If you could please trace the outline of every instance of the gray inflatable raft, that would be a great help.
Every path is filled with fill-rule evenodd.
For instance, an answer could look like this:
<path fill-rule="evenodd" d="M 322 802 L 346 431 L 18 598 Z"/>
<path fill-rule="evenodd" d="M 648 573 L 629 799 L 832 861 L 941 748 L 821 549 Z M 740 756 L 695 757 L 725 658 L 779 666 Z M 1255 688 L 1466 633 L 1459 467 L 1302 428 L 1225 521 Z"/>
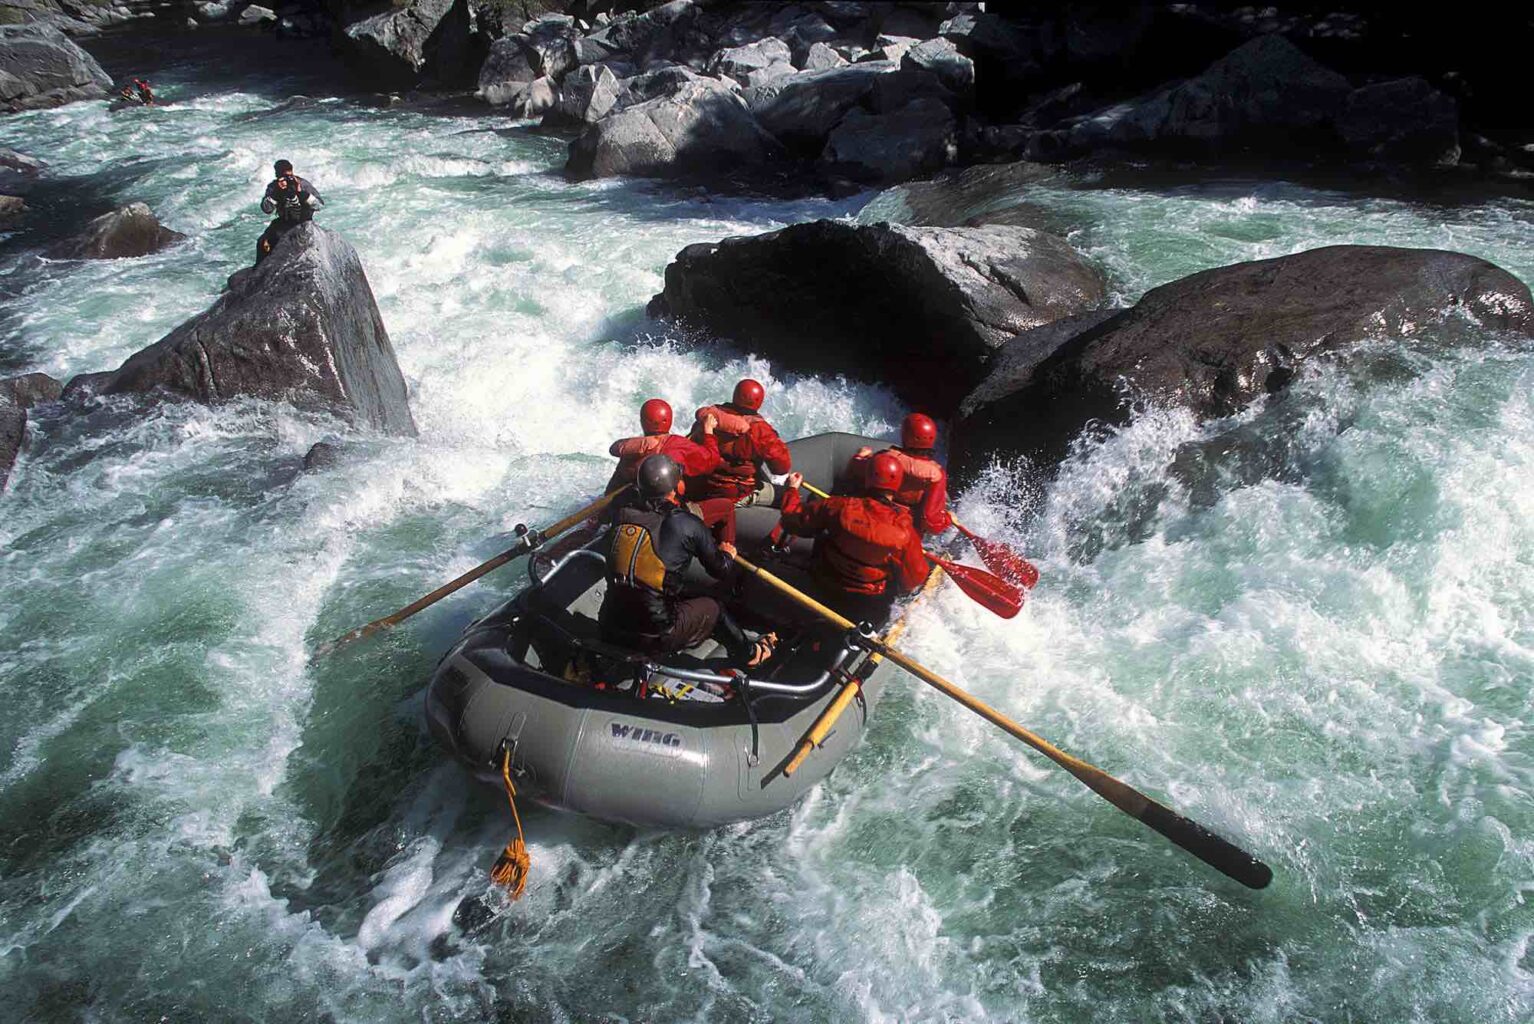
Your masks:
<path fill-rule="evenodd" d="M 469 627 L 436 669 L 427 691 L 426 718 L 434 739 L 479 776 L 498 784 L 503 752 L 509 752 L 518 791 L 541 803 L 607 820 L 668 827 L 709 827 L 767 815 L 787 807 L 827 775 L 859 740 L 891 669 L 845 637 L 823 631 L 775 659 L 769 675 L 743 683 L 726 675 L 714 644 L 665 658 L 665 665 L 599 642 L 595 618 L 605 589 L 603 536 L 564 558 L 535 585 Z M 847 461 L 859 446 L 887 443 L 850 434 L 827 434 L 790 443 L 795 467 L 813 484 L 835 493 Z M 824 742 L 790 778 L 781 769 L 848 675 L 862 679 L 862 693 Z M 738 602 L 743 618 L 780 623 L 788 609 L 758 581 L 749 578 Z M 740 547 L 748 551 L 761 542 L 778 518 L 771 508 L 742 509 L 738 521 Z M 769 567 L 794 583 L 804 581 L 795 569 L 779 564 Z"/>

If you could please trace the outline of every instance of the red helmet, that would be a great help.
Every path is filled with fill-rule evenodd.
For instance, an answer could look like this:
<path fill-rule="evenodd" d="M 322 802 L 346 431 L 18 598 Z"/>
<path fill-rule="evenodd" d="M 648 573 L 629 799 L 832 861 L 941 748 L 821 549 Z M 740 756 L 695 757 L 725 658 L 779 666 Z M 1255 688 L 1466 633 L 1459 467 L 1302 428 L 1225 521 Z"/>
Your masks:
<path fill-rule="evenodd" d="M 732 404 L 753 413 L 760 409 L 765 397 L 765 388 L 756 380 L 747 378 L 739 381 L 735 387 L 732 398 Z"/>
<path fill-rule="evenodd" d="M 670 431 L 673 421 L 673 412 L 671 407 L 665 400 L 654 398 L 644 402 L 640 411 L 640 417 L 642 428 L 645 434 L 662 434 Z"/>
<path fill-rule="evenodd" d="M 928 450 L 935 446 L 937 438 L 937 425 L 931 417 L 921 413 L 911 413 L 904 420 L 901 433 L 901 447 L 913 450 Z"/>
<path fill-rule="evenodd" d="M 887 452 L 881 452 L 873 457 L 867 474 L 867 486 L 869 490 L 879 492 L 897 492 L 903 482 L 904 472 L 901 462 L 893 455 Z"/>

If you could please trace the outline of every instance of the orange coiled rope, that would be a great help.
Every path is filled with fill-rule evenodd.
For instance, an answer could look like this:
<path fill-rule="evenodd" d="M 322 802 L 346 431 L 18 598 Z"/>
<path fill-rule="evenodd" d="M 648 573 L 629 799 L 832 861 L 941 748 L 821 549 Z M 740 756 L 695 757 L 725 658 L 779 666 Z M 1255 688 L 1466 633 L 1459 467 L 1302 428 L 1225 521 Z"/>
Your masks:
<path fill-rule="evenodd" d="M 517 829 L 517 835 L 509 842 L 491 869 L 490 876 L 492 881 L 509 889 L 512 900 L 519 900 L 525 891 L 530 865 L 530 857 L 524 841 L 522 827 L 516 804 L 516 791 L 510 775 L 510 750 L 506 748 L 503 752 L 502 774 L 508 799 Z"/>

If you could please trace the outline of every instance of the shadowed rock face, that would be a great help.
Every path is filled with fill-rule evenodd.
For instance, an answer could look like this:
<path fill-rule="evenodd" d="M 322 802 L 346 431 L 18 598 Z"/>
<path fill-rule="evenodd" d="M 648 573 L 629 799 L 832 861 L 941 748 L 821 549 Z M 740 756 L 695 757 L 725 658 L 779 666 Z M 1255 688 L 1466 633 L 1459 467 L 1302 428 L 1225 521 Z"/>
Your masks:
<path fill-rule="evenodd" d="M 45 374 L 35 373 L 0 381 L 0 490 L 4 489 L 23 442 L 28 410 L 38 404 L 58 400 L 62 390 L 61 384 Z"/>
<path fill-rule="evenodd" d="M 1413 336 L 1453 315 L 1468 315 L 1489 328 L 1534 334 L 1534 302 L 1526 285 L 1486 260 L 1454 252 L 1363 246 L 1338 246 L 1202 272 L 1150 291 L 1134 307 L 1066 338 L 1047 338 L 1051 352 L 1043 355 L 1038 339 L 1025 336 L 1012 343 L 1031 351 L 1002 351 L 986 381 L 962 404 L 952 452 L 952 467 L 961 477 L 981 469 L 990 458 L 1024 456 L 1045 468 L 1063 458 L 1072 440 L 1092 421 L 1120 425 L 1132 416 L 1131 400 L 1186 407 L 1203 417 L 1225 416 L 1288 384 L 1301 360 L 1320 354 L 1344 351 L 1370 339 Z"/>
<path fill-rule="evenodd" d="M 134 203 L 126 207 L 94 219 L 81 235 L 52 247 L 48 252 L 49 257 L 60 259 L 105 259 L 138 257 L 154 253 L 185 239 L 185 235 L 162 226 L 146 204 Z"/>
<path fill-rule="evenodd" d="M 1094 307 L 1104 299 L 1101 274 L 1061 239 L 1022 227 L 932 228 L 880 224 L 859 226 L 824 220 L 764 234 L 690 246 L 665 270 L 665 291 L 650 302 L 650 314 L 681 319 L 797 370 L 839 372 L 888 384 L 915 406 L 944 415 L 980 380 L 993 349 L 1021 330 Z"/>
<path fill-rule="evenodd" d="M 298 407 L 331 411 L 361 425 L 392 434 L 415 435 L 404 380 L 356 251 L 339 235 L 310 222 L 291 231 L 259 266 L 232 275 L 228 291 L 210 307 L 147 348 L 133 355 L 116 371 L 71 384 L 69 391 L 94 390 L 104 394 L 164 392 L 210 404 L 248 396 L 288 402 Z"/>
<path fill-rule="evenodd" d="M 452 84 L 466 84 L 474 80 L 483 52 L 480 40 L 470 31 L 471 21 L 466 0 L 402 0 L 396 3 L 370 5 L 333 37 L 345 58 L 367 79 L 386 85 L 405 87 L 415 84 L 424 77 L 433 77 Z"/>
<path fill-rule="evenodd" d="M 99 99 L 107 96 L 112 80 L 94 59 L 57 29 L 46 25 L 0 25 L 0 110 L 13 111 L 51 107 L 84 99 Z"/>

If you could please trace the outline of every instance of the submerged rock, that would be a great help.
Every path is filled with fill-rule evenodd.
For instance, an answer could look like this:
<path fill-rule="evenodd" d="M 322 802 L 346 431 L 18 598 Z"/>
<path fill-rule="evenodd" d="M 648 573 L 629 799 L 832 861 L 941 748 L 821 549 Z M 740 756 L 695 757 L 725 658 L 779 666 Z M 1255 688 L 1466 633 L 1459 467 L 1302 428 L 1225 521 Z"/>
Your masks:
<path fill-rule="evenodd" d="M 109 259 L 138 257 L 154 253 L 186 239 L 185 235 L 162 226 L 147 205 L 142 203 L 135 203 L 92 220 L 81 235 L 58 244 L 49 249 L 47 256 L 58 259 Z"/>
<path fill-rule="evenodd" d="M 415 435 L 402 374 L 356 251 L 339 235 L 310 222 L 290 231 L 260 265 L 231 276 L 229 288 L 209 309 L 182 324 L 163 339 L 130 357 L 118 370 L 89 380 L 88 388 L 106 394 L 162 392 L 210 404 L 247 396 L 289 402 L 301 408 L 334 412 L 358 424 L 392 434 Z"/>
<path fill-rule="evenodd" d="M 28 410 L 38 404 L 58 400 L 62 391 L 62 384 L 45 374 L 33 373 L 0 381 L 0 490 L 4 489 L 24 440 Z"/>
<path fill-rule="evenodd" d="M 105 98 L 112 83 L 111 78 L 91 56 L 54 27 L 42 24 L 0 25 L 0 110 L 13 111 L 52 107 L 80 100 Z"/>
<path fill-rule="evenodd" d="M 701 79 L 686 83 L 672 95 L 639 103 L 611 114 L 589 128 L 570 145 L 567 172 L 576 180 L 618 175 L 663 176 L 710 174 L 761 164 L 776 152 L 778 144 L 753 121 L 743 101 L 729 88 L 711 79 Z"/>
<path fill-rule="evenodd" d="M 915 406 L 944 415 L 980 380 L 992 351 L 1019 331 L 1092 308 L 1104 300 L 1103 276 L 1061 239 L 1022 227 L 928 228 L 882 224 L 858 226 L 823 219 L 764 234 L 689 246 L 665 270 L 665 291 L 650 301 L 649 314 L 684 320 L 795 369 L 840 372 L 889 384 Z"/>
<path fill-rule="evenodd" d="M 1205 271 L 1151 290 L 1132 308 L 1053 343 L 1047 356 L 994 362 L 992 375 L 962 405 L 952 452 L 953 467 L 961 475 L 979 470 L 992 456 L 1026 456 L 1042 467 L 1054 464 L 1089 423 L 1120 424 L 1130 419 L 1133 401 L 1188 407 L 1201 417 L 1230 415 L 1258 397 L 1287 386 L 1300 362 L 1315 355 L 1343 351 L 1371 338 L 1413 336 L 1451 316 L 1468 315 L 1486 327 L 1534 334 L 1534 303 L 1526 284 L 1486 260 L 1454 252 L 1367 246 L 1337 246 Z"/>

